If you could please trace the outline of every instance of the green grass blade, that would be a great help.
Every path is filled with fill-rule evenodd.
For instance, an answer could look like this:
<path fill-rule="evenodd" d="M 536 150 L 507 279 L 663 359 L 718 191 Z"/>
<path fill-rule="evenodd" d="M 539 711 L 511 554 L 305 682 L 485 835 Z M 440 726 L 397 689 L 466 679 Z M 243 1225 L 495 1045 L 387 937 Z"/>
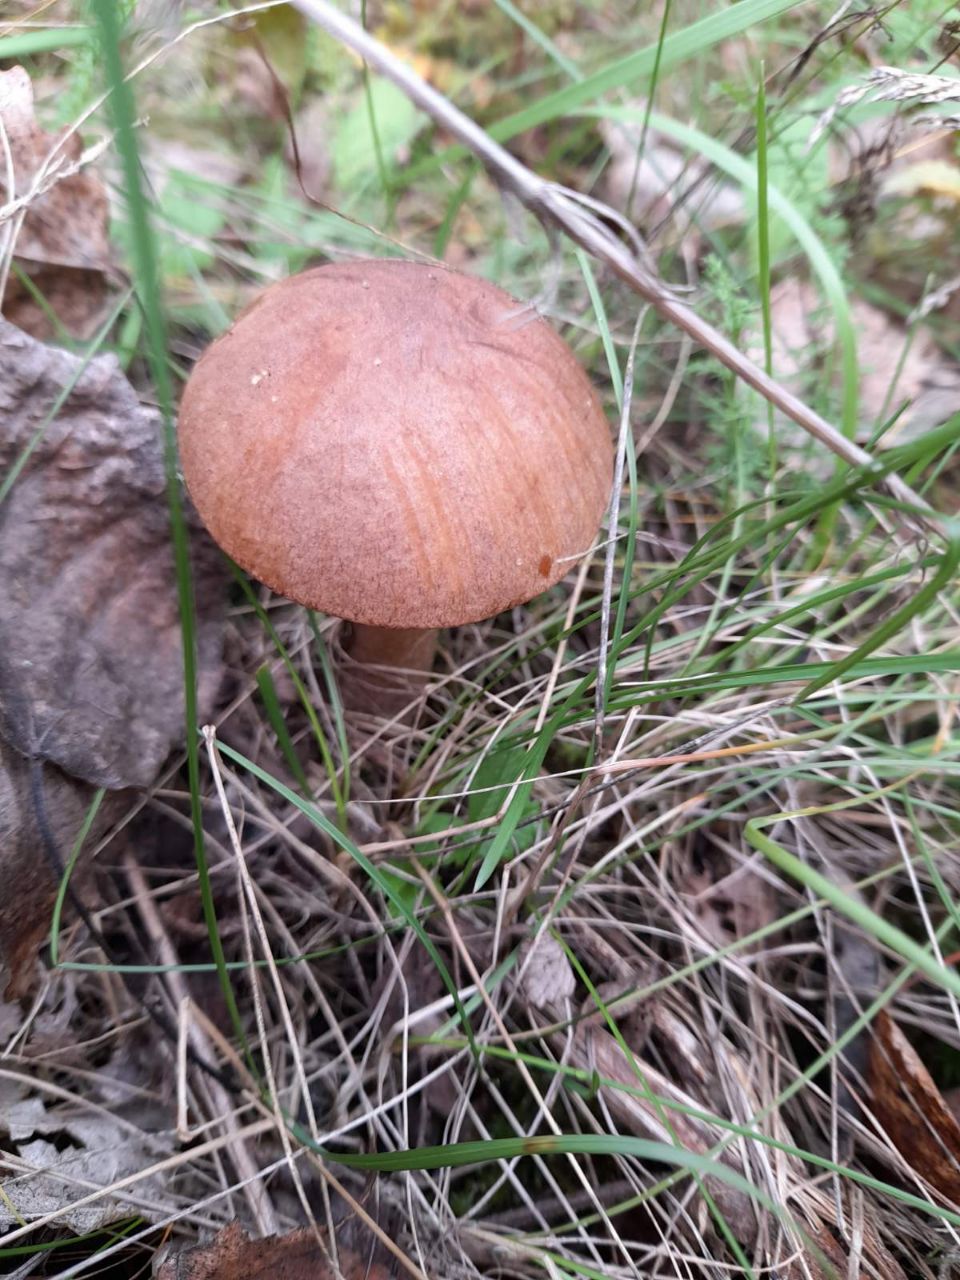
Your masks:
<path fill-rule="evenodd" d="M 93 28 L 87 27 L 63 27 L 50 29 L 39 29 L 0 37 L 0 60 L 18 60 L 69 48 L 75 48 L 89 44 L 94 36 Z"/>
<path fill-rule="evenodd" d="M 764 356 L 764 369 L 768 376 L 773 377 L 773 347 L 771 301 L 770 227 L 768 190 L 769 186 L 767 145 L 767 111 L 764 72 L 761 64 L 755 110 L 757 141 L 757 175 L 756 184 L 758 204 L 757 210 L 758 284 L 761 303 Z M 766 405 L 768 429 L 768 450 L 769 484 L 775 483 L 777 453 L 773 405 L 767 400 Z"/>
<path fill-rule="evenodd" d="M 346 822 L 346 808 L 350 794 L 350 750 L 347 732 L 345 711 L 334 668 L 325 639 L 321 633 L 315 611 L 308 611 L 315 646 L 323 674 L 329 708 L 333 721 L 341 760 L 340 803 L 343 808 L 343 821 Z"/>
<path fill-rule="evenodd" d="M 231 570 L 236 580 L 278 652 L 290 677 L 310 725 L 322 759 L 338 814 L 338 820 L 345 829 L 346 821 L 346 803 L 330 748 L 308 691 L 288 651 L 244 572 L 231 561 Z M 309 793 L 310 789 L 307 785 L 304 790 Z"/>
<path fill-rule="evenodd" d="M 843 392 L 842 430 L 850 439 L 856 432 L 859 394 L 859 375 L 856 338 L 844 284 L 828 249 L 800 211 L 777 187 L 767 183 L 765 189 L 768 209 L 773 209 L 790 229 L 807 258 L 832 308 L 838 342 L 841 352 Z M 657 129 L 707 159 L 753 194 L 758 195 L 758 173 L 748 162 L 724 145 L 700 130 L 655 111 L 650 119 Z M 635 123 L 642 119 L 641 111 L 631 108 L 609 107 L 585 113 Z"/>
<path fill-rule="evenodd" d="M 623 1156 L 631 1156 L 646 1162 L 661 1163 L 700 1177 L 713 1177 L 746 1195 L 782 1220 L 786 1217 L 784 1210 L 741 1174 L 719 1160 L 661 1142 L 622 1135 L 598 1134 L 559 1134 L 487 1139 L 407 1150 L 357 1154 L 323 1151 L 327 1159 L 351 1168 L 389 1172 L 458 1168 L 521 1157 L 569 1154 Z"/>
<path fill-rule="evenodd" d="M 665 0 L 659 28 L 654 61 L 650 76 L 650 81 L 646 94 L 646 109 L 638 147 L 637 164 L 625 210 L 629 217 L 635 192 L 635 187 L 639 170 L 639 161 L 645 149 L 651 117 L 663 67 L 663 55 L 671 13 L 671 0 Z"/>
<path fill-rule="evenodd" d="M 394 200 L 392 186 L 385 158 L 371 85 L 369 66 L 365 61 L 362 65 L 362 73 L 364 96 L 378 175 L 386 205 L 386 221 L 388 226 L 392 220 Z M 365 31 L 367 26 L 366 9 L 366 0 L 361 0 L 360 22 Z"/>
<path fill-rule="evenodd" d="M 277 738 L 278 744 L 290 771 L 305 795 L 311 796 L 311 789 L 286 724 L 276 689 L 269 667 L 265 664 L 258 669 L 256 677 L 258 689 L 272 729 Z"/>
<path fill-rule="evenodd" d="M 479 891 L 488 881 L 506 855 L 520 819 L 524 814 L 529 801 L 534 781 L 542 766 L 551 742 L 562 723 L 562 716 L 555 716 L 545 724 L 537 738 L 532 744 L 524 760 L 524 766 L 514 794 L 498 827 L 496 834 L 487 847 L 475 880 L 475 890 Z"/>
<path fill-rule="evenodd" d="M 587 288 L 597 321 L 607 365 L 613 385 L 614 393 L 618 406 L 622 405 L 623 389 L 623 376 L 621 371 L 602 296 L 598 287 L 591 260 L 583 249 L 576 247 L 575 254 Z"/>
<path fill-rule="evenodd" d="M 938 987 L 960 998 L 960 976 L 952 969 L 941 964 L 929 950 L 855 898 L 763 833 L 762 827 L 789 818 L 790 814 L 781 813 L 768 818 L 748 820 L 745 827 L 745 836 L 750 845 L 762 853 L 783 872 L 810 890 L 857 926 L 911 964 Z"/>
<path fill-rule="evenodd" d="M 580 70 L 533 21 L 523 13 L 509 0 L 495 0 L 496 6 L 512 20 L 546 55 L 567 77 L 576 82 L 582 81 L 585 77 Z"/>
<path fill-rule="evenodd" d="M 59 968 L 59 942 L 61 918 L 68 888 L 76 863 L 92 827 L 105 795 L 105 788 L 99 788 L 95 793 L 82 822 L 59 884 L 51 920 L 49 947 L 51 968 Z"/>
<path fill-rule="evenodd" d="M 749 29 L 798 7 L 798 0 L 742 0 L 717 11 L 664 39 L 639 50 L 491 125 L 488 130 L 492 137 L 501 142 L 529 129 L 575 111 L 605 94 L 616 90 L 636 88 L 637 82 L 649 78 L 657 68 L 660 75 L 684 62 Z"/>
<path fill-rule="evenodd" d="M 167 357 L 168 343 L 161 299 L 156 248 L 141 182 L 141 171 L 134 126 L 136 116 L 132 90 L 124 75 L 120 46 L 121 28 L 115 0 L 93 0 L 115 132 L 115 143 L 121 165 L 129 212 L 135 288 L 143 312 L 149 366 L 164 426 L 164 458 L 182 640 L 185 706 L 186 746 L 194 844 L 204 916 L 224 998 L 237 1035 L 243 1038 L 243 1026 L 226 966 L 222 942 L 219 933 L 205 849 L 200 784 L 195 620 L 188 537 L 178 472 L 173 393 Z"/>
<path fill-rule="evenodd" d="M 960 538 L 950 543 L 942 558 L 937 572 L 916 594 L 912 600 L 875 628 L 872 634 L 847 657 L 830 666 L 828 670 L 809 682 L 796 698 L 796 703 L 801 703 L 828 684 L 840 678 L 848 671 L 855 668 L 871 653 L 902 630 L 905 625 L 934 601 L 942 589 L 955 580 L 960 559 Z"/>

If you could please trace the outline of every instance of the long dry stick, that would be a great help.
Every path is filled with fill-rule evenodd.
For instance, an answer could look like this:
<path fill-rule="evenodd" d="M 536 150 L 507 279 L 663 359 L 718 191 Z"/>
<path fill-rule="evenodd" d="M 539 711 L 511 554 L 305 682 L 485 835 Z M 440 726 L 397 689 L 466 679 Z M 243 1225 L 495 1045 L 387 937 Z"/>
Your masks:
<path fill-rule="evenodd" d="M 622 226 L 623 218 L 615 211 L 537 176 L 496 142 L 487 133 L 360 26 L 326 0 L 293 0 L 294 6 L 334 38 L 351 49 L 404 92 L 409 99 L 471 151 L 480 160 L 499 187 L 516 198 L 545 225 L 556 228 L 612 270 L 661 315 L 713 355 L 743 381 L 851 466 L 871 469 L 878 466 L 874 458 L 769 375 L 669 289 L 636 252 L 619 239 L 596 212 Z M 929 528 L 943 534 L 940 518 L 917 493 L 896 474 L 877 477 L 894 499 L 915 510 Z"/>

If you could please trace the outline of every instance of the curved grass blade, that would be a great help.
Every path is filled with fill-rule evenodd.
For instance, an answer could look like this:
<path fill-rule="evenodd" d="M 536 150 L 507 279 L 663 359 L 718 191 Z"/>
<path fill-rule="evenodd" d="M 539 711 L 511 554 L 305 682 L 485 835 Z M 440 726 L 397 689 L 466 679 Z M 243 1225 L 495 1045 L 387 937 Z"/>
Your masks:
<path fill-rule="evenodd" d="M 740 2 L 718 10 L 668 37 L 637 51 L 489 126 L 488 131 L 495 140 L 503 142 L 522 132 L 570 113 L 609 92 L 636 87 L 636 82 L 650 77 L 656 69 L 660 74 L 745 31 L 797 7 L 797 0 L 740 0 Z M 434 166 L 448 162 L 451 153 L 442 153 L 431 162 Z"/>
<path fill-rule="evenodd" d="M 829 670 L 811 680 L 797 695 L 795 702 L 800 703 L 810 696 L 855 667 L 885 642 L 900 632 L 905 625 L 933 602 L 944 587 L 956 578 L 960 557 L 960 539 L 951 541 L 942 557 L 936 574 L 917 592 L 912 601 L 904 605 L 889 618 L 880 624 L 866 640 L 844 659 L 830 665 Z"/>
<path fill-rule="evenodd" d="M 749 844 L 767 857 L 771 862 L 792 879 L 802 884 L 855 924 L 925 975 L 932 983 L 960 998 L 960 975 L 940 963 L 929 950 L 828 879 L 765 834 L 762 827 L 801 815 L 802 811 L 794 814 L 780 813 L 765 818 L 748 820 L 743 832 Z"/>
<path fill-rule="evenodd" d="M 285 720 L 271 672 L 268 664 L 264 664 L 257 670 L 256 679 L 259 693 L 282 754 L 294 778 L 306 796 L 312 796 L 311 788 L 293 742 Z"/>
<path fill-rule="evenodd" d="M 76 838 L 59 884 L 52 915 L 50 932 L 49 949 L 51 967 L 55 969 L 59 967 L 59 944 L 60 926 L 64 904 L 70 880 L 77 861 L 92 827 L 106 792 L 105 788 L 98 788 L 87 810 Z"/>

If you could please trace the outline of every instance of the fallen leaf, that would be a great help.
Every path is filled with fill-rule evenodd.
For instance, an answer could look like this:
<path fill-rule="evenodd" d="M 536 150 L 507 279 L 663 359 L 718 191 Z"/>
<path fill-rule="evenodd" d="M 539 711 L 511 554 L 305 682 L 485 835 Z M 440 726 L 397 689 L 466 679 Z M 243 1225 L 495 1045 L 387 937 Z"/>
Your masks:
<path fill-rule="evenodd" d="M 955 202 L 960 201 L 960 167 L 945 159 L 928 159 L 905 165 L 890 176 L 883 186 L 883 194 L 907 198 L 923 194 L 945 197 Z"/>
<path fill-rule="evenodd" d="M 79 1233 L 96 1230 L 131 1213 L 129 1200 L 106 1193 L 89 1204 L 73 1206 L 97 1187 L 109 1188 L 114 1182 L 130 1174 L 145 1171 L 172 1151 L 169 1136 L 142 1131 L 137 1123 L 116 1119 L 97 1107 L 83 1113 L 64 1106 L 49 1108 L 40 1096 L 23 1096 L 23 1089 L 6 1080 L 0 1099 L 0 1132 L 5 1133 L 6 1169 L 0 1200 L 0 1229 L 7 1229 L 56 1213 L 58 1224 Z M 155 1205 L 158 1210 L 168 1207 L 161 1175 L 150 1172 L 130 1189 L 133 1198 Z"/>
<path fill-rule="evenodd" d="M 619 1043 L 605 1029 L 580 1022 L 571 1038 L 565 1031 L 551 1036 L 561 1050 L 568 1065 L 621 1085 L 623 1089 L 602 1085 L 600 1091 L 606 1107 L 620 1130 L 657 1141 L 671 1143 L 699 1155 L 708 1151 L 719 1141 L 719 1132 L 697 1116 L 697 1099 L 687 1094 L 645 1060 L 639 1070 L 634 1056 L 625 1052 Z M 745 1191 L 709 1174 L 703 1182 L 739 1242 L 750 1249 L 755 1243 L 762 1213 Z M 739 1152 L 729 1152 L 718 1158 L 726 1165 L 742 1174 L 743 1163 Z M 637 1080 L 641 1078 L 649 1096 L 637 1096 Z M 662 1101 L 678 1106 L 666 1113 Z"/>
<path fill-rule="evenodd" d="M 945 1104 L 960 1125 L 960 1087 L 954 1087 L 943 1091 L 942 1095 Z"/>
<path fill-rule="evenodd" d="M 6 603 L 0 625 L 0 727 L 8 742 L 26 756 L 37 755 L 88 783 L 113 789 L 149 786 L 183 729 L 182 653 L 162 455 L 160 414 L 141 404 L 112 354 L 96 358 L 83 367 L 81 359 L 38 343 L 0 320 L 0 407 L 5 425 L 0 444 L 0 472 L 5 473 L 32 447 L 25 467 L 0 508 L 0 594 Z M 194 566 L 202 701 L 208 702 L 219 677 L 223 602 L 221 557 L 194 518 Z M 57 397 L 75 379 L 75 384 L 58 412 L 47 422 Z"/>
<path fill-rule="evenodd" d="M 3 314 L 35 337 L 52 337 L 58 328 L 50 313 L 68 333 L 81 338 L 90 335 L 105 311 L 110 254 L 107 236 L 109 211 L 106 189 L 101 178 L 88 167 L 81 167 L 83 146 L 78 134 L 48 133 L 39 127 L 34 115 L 33 89 L 28 73 L 20 66 L 0 73 L 0 117 L 12 157 L 13 191 L 9 189 L 6 164 L 0 163 L 0 203 L 13 201 L 14 260 L 46 302 L 46 308 L 38 303 L 27 286 L 11 271 L 3 301 Z M 30 195 L 25 207 L 15 203 Z"/>
<path fill-rule="evenodd" d="M 960 394 L 960 364 L 946 356 L 923 327 L 908 335 L 907 330 L 884 312 L 861 299 L 851 299 L 851 317 L 856 336 L 860 369 L 859 388 L 860 439 L 869 439 L 879 423 L 892 416 L 906 401 L 906 407 L 880 441 L 882 448 L 904 443 L 943 423 L 953 413 Z M 772 362 L 774 375 L 802 395 L 805 383 L 822 376 L 823 364 L 833 347 L 835 331 L 832 314 L 812 284 L 792 278 L 781 281 L 771 290 Z M 747 354 L 763 363 L 764 353 L 759 333 L 747 338 Z M 786 441 L 796 437 L 793 428 L 783 420 L 779 436 Z"/>
<path fill-rule="evenodd" d="M 770 925 L 777 915 L 776 896 L 771 885 L 752 862 L 729 869 L 724 859 L 717 865 L 710 861 L 701 872 L 691 868 L 680 883 L 680 889 L 688 897 L 690 908 L 698 920 L 705 936 L 718 947 L 727 946 L 733 941 L 745 938 Z"/>
<path fill-rule="evenodd" d="M 673 227 L 678 230 L 712 230 L 722 226 L 739 224 L 745 217 L 745 202 L 740 192 L 715 177 L 711 172 L 674 147 L 655 130 L 648 129 L 644 138 L 642 125 L 605 121 L 599 127 L 611 159 L 602 178 L 602 194 L 606 201 L 642 226 L 655 225 L 668 218 L 674 218 Z M 688 200 L 681 199 L 685 192 L 691 192 Z"/>
<path fill-rule="evenodd" d="M 876 1119 L 913 1170 L 951 1202 L 960 1202 L 960 1126 L 913 1046 L 887 1012 L 882 1010 L 873 1021 L 874 1037 L 870 1056 L 868 1079 Z"/>
<path fill-rule="evenodd" d="M 43 345 L 0 319 L 0 475 L 24 463 L 0 510 L 0 737 L 0 869 L 6 891 L 0 902 L 0 960 L 21 990 L 31 952 L 46 929 L 59 875 L 45 854 L 53 843 L 62 862 L 67 858 L 96 786 L 114 791 L 150 785 L 184 731 L 182 651 L 162 456 L 162 432 L 158 411 L 142 405 L 112 354 L 88 361 Z M 209 709 L 220 678 L 224 603 L 222 558 L 195 518 L 191 516 L 201 707 Z M 58 397 L 71 388 L 58 412 L 53 412 Z"/>
<path fill-rule="evenodd" d="M 313 1230 L 303 1229 L 285 1235 L 256 1240 L 248 1239 L 239 1223 L 233 1222 L 226 1227 L 208 1244 L 200 1245 L 167 1257 L 156 1272 L 156 1280 L 333 1280 L 338 1274 L 330 1264 L 329 1254 Z M 388 1280 L 388 1271 L 381 1265 L 340 1247 L 338 1251 L 339 1273 L 345 1280 Z"/>
<path fill-rule="evenodd" d="M 73 1208 L 73 1202 L 87 1196 L 95 1188 L 108 1188 L 115 1181 L 139 1170 L 138 1154 L 125 1147 L 118 1147 L 108 1138 L 95 1149 L 87 1152 L 72 1147 L 64 1151 L 42 1138 L 23 1146 L 16 1164 L 17 1174 L 5 1182 L 0 1200 L 0 1227 L 7 1230 L 56 1213 L 58 1225 L 81 1234 L 95 1230 L 130 1214 L 129 1204 L 112 1198 L 108 1191 L 93 1203 Z M 155 1179 L 146 1177 L 138 1185 L 139 1191 L 160 1209 L 164 1201 Z"/>
<path fill-rule="evenodd" d="M 243 165 L 226 151 L 210 146 L 198 146 L 171 138 L 152 138 L 140 156 L 155 199 L 156 218 L 155 229 L 156 244 L 169 301 L 182 277 L 192 282 L 216 260 L 216 242 L 226 220 L 224 198 L 242 183 L 245 173 Z M 130 227 L 118 222 L 114 232 L 116 239 L 129 246 Z"/>
<path fill-rule="evenodd" d="M 378 153 L 389 170 L 405 162 L 411 145 L 425 123 L 423 116 L 400 89 L 387 80 L 375 78 L 371 81 L 369 103 L 363 95 L 355 95 L 349 107 L 334 115 L 331 136 L 331 155 L 336 185 L 341 192 L 352 194 L 364 186 L 379 180 Z M 375 135 L 371 125 L 371 111 L 378 129 Z"/>
<path fill-rule="evenodd" d="M 285 121 L 288 110 L 297 105 L 307 71 L 308 25 L 306 19 L 291 4 L 281 4 L 272 8 L 247 14 L 243 23 L 227 30 L 228 47 L 235 49 L 233 71 L 230 83 L 231 101 L 242 103 L 250 113 L 272 121 Z M 218 52 L 218 61 L 223 59 L 222 47 Z"/>
<path fill-rule="evenodd" d="M 521 949 L 520 984 L 523 997 L 529 1004 L 538 1009 L 554 1008 L 563 1010 L 574 993 L 575 979 L 571 965 L 560 943 L 549 934 L 542 934 L 535 940 L 528 940 Z"/>

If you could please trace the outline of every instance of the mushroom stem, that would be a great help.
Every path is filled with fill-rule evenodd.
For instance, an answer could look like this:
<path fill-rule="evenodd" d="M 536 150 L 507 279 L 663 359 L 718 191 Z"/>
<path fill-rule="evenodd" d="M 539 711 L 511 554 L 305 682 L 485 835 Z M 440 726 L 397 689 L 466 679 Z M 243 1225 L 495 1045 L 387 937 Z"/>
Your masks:
<path fill-rule="evenodd" d="M 436 652 L 438 633 L 436 629 L 400 629 L 353 623 L 351 636 L 345 647 L 349 662 L 341 672 L 340 688 L 345 705 L 352 710 L 392 717 L 408 708 L 412 717 L 418 694 L 422 692 Z"/>
<path fill-rule="evenodd" d="M 438 633 L 437 629 L 393 628 L 359 624 L 354 624 L 352 637 L 347 647 L 347 652 L 354 661 L 365 665 L 397 668 L 426 673 L 431 669 L 436 651 Z"/>

